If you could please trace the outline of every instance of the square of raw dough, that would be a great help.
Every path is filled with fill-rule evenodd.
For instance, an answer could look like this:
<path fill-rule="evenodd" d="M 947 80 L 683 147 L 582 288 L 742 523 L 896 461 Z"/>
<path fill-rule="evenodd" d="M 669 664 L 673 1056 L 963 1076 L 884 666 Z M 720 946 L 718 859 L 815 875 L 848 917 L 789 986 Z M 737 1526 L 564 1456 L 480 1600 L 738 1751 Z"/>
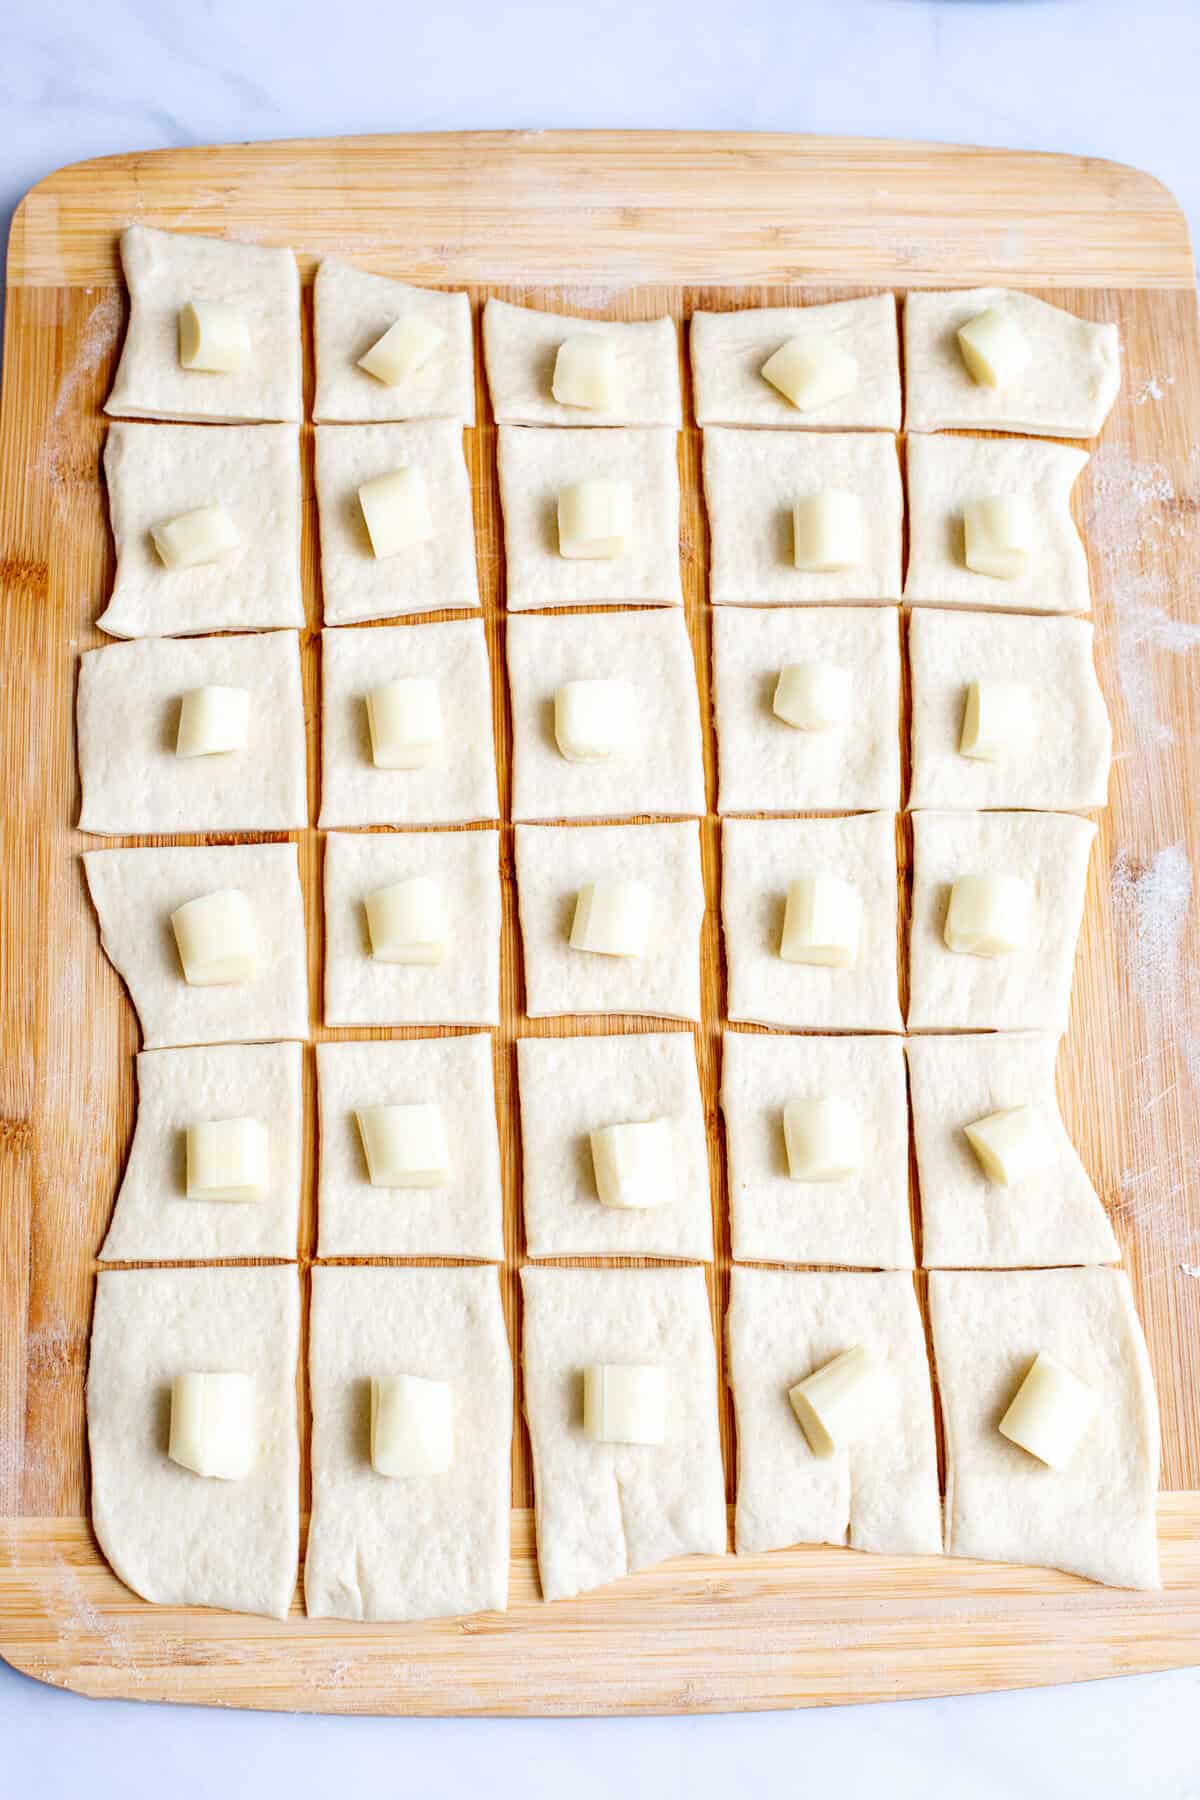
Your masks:
<path fill-rule="evenodd" d="M 640 814 L 701 815 L 705 810 L 703 755 L 695 663 L 686 624 L 679 610 L 511 617 L 506 630 L 513 733 L 513 817 L 519 820 L 607 818 Z M 593 762 L 570 762 L 560 753 L 555 736 L 555 692 L 562 683 L 586 679 L 624 679 L 634 686 L 633 737 L 628 750 Z"/>
<path fill-rule="evenodd" d="M 931 1385 L 924 1333 L 911 1278 L 901 1273 L 831 1273 L 749 1269 L 733 1268 L 726 1331 L 730 1383 L 736 1412 L 738 1467 L 735 1539 L 738 1554 L 762 1552 L 804 1542 L 828 1543 L 887 1554 L 935 1554 L 942 1549 L 942 1525 Z M 814 1455 L 789 1402 L 789 1389 L 847 1349 L 860 1345 L 876 1354 L 886 1377 L 874 1415 L 851 1445 L 824 1459 Z"/>
<path fill-rule="evenodd" d="M 950 436 L 914 436 L 907 441 L 906 454 L 909 519 L 909 557 L 903 597 L 908 605 L 934 604 L 1043 613 L 1087 613 L 1091 607 L 1087 556 L 1071 511 L 1071 490 L 1089 460 L 1087 453 L 1068 445 L 1033 440 Z M 965 563 L 963 508 L 970 502 L 1007 494 L 1025 496 L 1030 500 L 1035 536 L 1026 571 L 1012 580 L 972 572 Z"/>
<path fill-rule="evenodd" d="M 503 1260 L 503 1209 L 495 1104 L 492 1037 L 488 1034 L 408 1040 L 323 1043 L 316 1048 L 320 1126 L 320 1173 L 318 1189 L 319 1256 L 325 1257 L 372 1256 L 451 1256 Z M 371 1186 L 356 1115 L 363 1106 L 433 1104 L 441 1109 L 451 1153 L 451 1174 L 443 1187 L 394 1189 Z"/>
<path fill-rule="evenodd" d="M 692 1032 L 565 1038 L 523 1038 L 518 1043 L 526 1250 L 529 1256 L 650 1256 L 712 1261 L 713 1229 L 706 1128 Z M 606 1125 L 666 1119 L 672 1126 L 672 1189 L 660 1205 L 634 1210 L 602 1205 L 598 1197 L 589 1133 Z"/>
<path fill-rule="evenodd" d="M 922 1262 L 925 1267 L 1024 1267 L 1117 1262 L 1121 1253 L 1105 1211 L 1061 1120 L 1055 1088 L 1055 1064 L 1059 1038 L 1052 1033 L 1002 1033 L 916 1037 L 906 1040 L 920 1196 Z M 988 1180 L 963 1129 L 992 1114 L 1021 1106 L 1033 1107 L 1049 1139 L 1052 1154 L 1047 1165 L 1007 1188 Z"/>
<path fill-rule="evenodd" d="M 1030 295 L 997 287 L 941 292 L 910 291 L 904 302 L 904 331 L 907 390 L 906 427 L 909 432 L 982 429 L 1055 437 L 1088 438 L 1099 433 L 1120 385 L 1120 349 L 1117 325 L 1086 321 Z M 995 388 L 975 382 L 967 367 L 956 335 L 961 325 L 991 309 L 1000 309 L 1021 330 L 1032 357 L 1019 378 Z"/>
<path fill-rule="evenodd" d="M 1156 1495 L 1159 1460 L 1159 1419 L 1149 1359 L 1127 1278 L 1118 1270 L 1091 1268 L 977 1273 L 934 1272 L 929 1276 L 929 1302 L 946 1449 L 946 1553 L 960 1556 L 1056 1567 L 1108 1585 L 1155 1589 L 1161 1585 L 1156 1536 Z M 1053 1470 L 1003 1436 L 997 1427 L 1036 1355 L 1044 1352 L 1064 1365 L 1098 1397 L 1096 1415 L 1065 1469 Z"/>
<path fill-rule="evenodd" d="M 903 498 L 896 442 L 889 434 L 742 430 L 706 427 L 703 433 L 703 480 L 711 537 L 710 598 L 713 604 L 815 604 L 834 601 L 896 601 L 900 598 Z M 798 498 L 836 489 L 856 494 L 863 502 L 865 543 L 861 565 L 824 574 L 800 570 L 794 564 L 793 507 Z"/>
<path fill-rule="evenodd" d="M 118 1577 L 137 1595 L 159 1605 L 214 1607 L 285 1618 L 295 1589 L 299 1547 L 300 1468 L 296 1389 L 301 1289 L 295 1267 L 108 1270 L 97 1277 L 87 1388 L 92 1520 L 101 1549 Z M 212 1371 L 249 1374 L 255 1385 L 256 1459 L 248 1476 L 236 1481 L 198 1476 L 168 1458 L 172 1383 L 181 1374 Z"/>
<path fill-rule="evenodd" d="M 1045 813 L 920 812 L 912 816 L 914 848 L 910 939 L 909 1030 L 1048 1030 L 1061 1033 L 1067 1026 L 1075 951 L 1083 913 L 1089 855 L 1096 827 L 1076 816 Z M 952 885 L 960 876 L 1011 873 L 1033 887 L 1033 903 L 1027 939 L 1023 949 L 995 958 L 951 952 L 944 942 L 944 927 Z"/>
<path fill-rule="evenodd" d="M 115 849 L 84 852 L 82 861 L 100 929 L 101 946 L 125 984 L 140 1022 L 143 1049 L 308 1038 L 309 1014 L 305 920 L 295 843 Z M 254 915 L 259 961 L 255 975 L 246 982 L 220 986 L 192 986 L 186 982 L 170 917 L 185 902 L 229 888 L 244 893 Z"/>
<path fill-rule="evenodd" d="M 524 961 L 526 1011 L 529 1017 L 592 1013 L 624 1013 L 698 1020 L 700 1015 L 700 933 L 705 907 L 697 823 L 573 827 L 517 826 L 515 863 Z M 649 945 L 645 957 L 608 956 L 571 949 L 569 942 L 579 890 L 587 884 L 610 878 L 637 880 L 651 888 L 654 906 Z"/>
<path fill-rule="evenodd" d="M 508 1594 L 513 1393 L 512 1367 L 497 1275 L 494 1269 L 416 1268 L 314 1268 L 309 1360 L 312 1407 L 312 1513 L 304 1574 L 307 1615 L 370 1620 L 412 1620 L 505 1609 Z M 452 1384 L 454 1461 L 443 1474 L 390 1478 L 377 1474 L 370 1461 L 370 1379 L 400 1373 Z"/>
<path fill-rule="evenodd" d="M 294 631 L 187 639 L 147 638 L 83 653 L 77 693 L 77 740 L 82 798 L 79 829 L 98 834 L 276 831 L 305 827 L 308 823 L 305 718 L 298 636 Z M 239 688 L 250 694 L 248 741 L 243 749 L 223 754 L 179 758 L 176 747 L 182 698 L 188 691 L 209 686 Z"/>
<path fill-rule="evenodd" d="M 504 530 L 507 605 L 510 612 L 565 605 L 630 603 L 683 604 L 679 557 L 680 497 L 675 430 L 664 428 L 597 430 L 593 428 L 534 429 L 517 426 L 500 426 L 498 464 Z M 600 477 L 629 480 L 634 496 L 633 540 L 627 553 L 610 559 L 571 559 L 560 555 L 556 504 L 561 490 L 582 480 Z"/>
<path fill-rule="evenodd" d="M 499 813 L 489 657 L 481 618 L 374 628 L 325 630 L 321 636 L 322 692 L 322 783 L 321 826 L 456 824 L 497 818 Z M 430 764 L 412 770 L 375 767 L 365 698 L 371 689 L 405 677 L 436 680 L 444 739 Z"/>
<path fill-rule="evenodd" d="M 111 1223 L 100 1256 L 107 1261 L 206 1261 L 258 1257 L 296 1259 L 304 1132 L 301 1046 L 289 1042 L 212 1046 L 143 1052 L 137 1056 L 137 1107 L 134 1136 Z M 187 1197 L 186 1133 L 193 1124 L 252 1116 L 267 1128 L 269 1185 L 262 1197 L 243 1203 Z"/>
<path fill-rule="evenodd" d="M 537 1552 L 543 1599 L 552 1600 L 595 1588 L 646 1566 L 689 1553 L 723 1554 L 727 1544 L 725 1489 L 719 1436 L 715 1349 L 707 1286 L 701 1269 L 570 1269 L 527 1266 L 521 1270 L 524 1305 L 524 1401 L 534 1465 Z M 594 1442 L 584 1435 L 582 1420 L 583 1370 L 596 1363 L 657 1365 L 667 1372 L 666 1439 L 662 1445 Z"/>
<path fill-rule="evenodd" d="M 682 420 L 679 354 L 675 323 L 670 317 L 647 321 L 610 321 L 542 311 L 489 297 L 483 310 L 483 349 L 493 412 L 497 424 L 570 427 L 653 426 L 680 427 Z M 618 402 L 613 408 L 589 408 L 562 404 L 554 398 L 552 388 L 556 358 L 564 339 L 590 335 L 602 335 L 614 345 Z"/>
<path fill-rule="evenodd" d="M 883 812 L 846 818 L 786 820 L 725 820 L 722 827 L 722 909 L 727 967 L 727 1015 L 730 1020 L 804 1030 L 902 1031 L 897 974 L 898 885 L 895 814 Z M 784 962 L 779 953 L 788 887 L 799 877 L 830 874 L 852 885 L 862 901 L 860 944 L 856 965 L 846 969 Z"/>
<path fill-rule="evenodd" d="M 299 274 L 293 251 L 165 231 L 136 225 L 122 231 L 119 250 L 130 297 L 130 317 L 119 366 L 104 410 L 109 416 L 209 422 L 298 421 L 303 417 Z M 178 313 L 190 300 L 219 301 L 237 308 L 247 319 L 252 351 L 246 366 L 234 371 L 212 372 L 183 368 L 179 358 Z"/>
<path fill-rule="evenodd" d="M 314 284 L 314 325 L 316 376 L 313 416 L 319 422 L 397 421 L 424 418 L 451 418 L 469 426 L 475 424 L 475 385 L 471 306 L 467 294 L 413 286 L 355 268 L 337 259 L 325 257 L 318 268 Z M 360 360 L 399 319 L 416 316 L 446 334 L 426 362 L 397 386 L 389 386 L 358 365 Z"/>
<path fill-rule="evenodd" d="M 897 809 L 900 803 L 900 653 L 897 611 L 893 608 L 717 609 L 712 615 L 714 702 L 719 772 L 718 808 L 721 813 L 794 813 L 799 811 Z M 775 714 L 772 706 L 779 677 L 786 664 L 811 661 L 829 663 L 850 671 L 851 715 L 844 725 L 821 731 L 797 730 Z"/>
<path fill-rule="evenodd" d="M 733 1254 L 738 1260 L 912 1270 L 914 1262 L 908 1183 L 908 1113 L 902 1045 L 898 1039 L 812 1036 L 785 1037 L 725 1032 L 721 1104 L 725 1119 Z M 840 1099 L 855 1110 L 862 1133 L 862 1169 L 840 1181 L 802 1182 L 790 1180 L 784 1133 L 784 1109 L 790 1100 Z"/>
<path fill-rule="evenodd" d="M 695 311 L 690 321 L 690 348 L 697 423 L 703 426 L 745 426 L 806 429 L 822 428 L 900 430 L 901 394 L 896 300 L 889 292 L 854 299 L 806 306 L 741 309 L 727 312 Z M 859 381 L 852 391 L 817 409 L 800 411 L 761 374 L 764 363 L 787 342 L 812 338 L 826 339 L 857 359 Z"/>
<path fill-rule="evenodd" d="M 301 494 L 298 434 L 291 426 L 204 427 L 118 423 L 108 429 L 103 462 L 116 555 L 116 573 L 112 596 L 96 624 L 111 636 L 124 638 L 182 636 L 222 630 L 243 631 L 305 625 L 300 573 Z M 151 536 L 152 528 L 210 503 L 222 505 L 233 519 L 239 543 L 212 563 L 171 569 L 160 560 Z"/>
<path fill-rule="evenodd" d="M 1093 662 L 1093 624 L 1079 618 L 1013 616 L 917 608 L 909 620 L 909 655 L 912 689 L 912 745 L 911 808 L 1073 810 L 1105 805 L 1112 744 L 1111 726 Z M 1030 734 L 994 762 L 963 756 L 959 749 L 967 689 L 976 680 L 1018 683 L 1028 688 L 1034 721 Z"/>
<path fill-rule="evenodd" d="M 426 420 L 408 423 L 317 427 L 316 434 L 316 487 L 320 529 L 324 621 L 328 625 L 346 624 L 443 609 L 474 609 L 480 606 L 469 476 L 463 450 L 463 429 L 458 420 Z M 434 535 L 381 560 L 374 556 L 357 492 L 364 483 L 413 464 L 423 475 Z"/>
<path fill-rule="evenodd" d="M 501 910 L 498 830 L 354 834 L 332 833 L 326 839 L 324 879 L 326 936 L 325 975 L 325 1024 L 330 1026 L 475 1025 L 498 1025 Z M 450 939 L 443 962 L 431 966 L 377 962 L 372 958 L 364 901 L 372 891 L 421 875 L 438 881 L 448 918 Z"/>

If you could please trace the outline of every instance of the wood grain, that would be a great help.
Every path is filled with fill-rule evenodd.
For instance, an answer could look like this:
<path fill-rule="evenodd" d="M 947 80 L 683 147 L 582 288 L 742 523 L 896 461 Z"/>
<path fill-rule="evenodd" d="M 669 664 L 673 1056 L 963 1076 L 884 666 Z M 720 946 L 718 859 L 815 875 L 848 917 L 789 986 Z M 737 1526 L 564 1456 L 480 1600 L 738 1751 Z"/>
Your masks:
<path fill-rule="evenodd" d="M 1200 405 L 1200 348 L 1186 228 L 1158 186 L 1136 172 L 1070 159 L 791 139 L 534 134 L 203 150 L 124 158 L 59 172 L 22 203 L 10 246 L 0 463 L 0 603 L 7 663 L 0 720 L 0 1377 L 0 1649 L 21 1668 L 86 1692 L 337 1711 L 610 1712 L 797 1705 L 1073 1679 L 1193 1660 L 1200 1619 L 1200 1280 L 1199 1196 L 1200 942 L 1178 883 L 1197 853 L 1197 688 L 1193 672 L 1200 462 L 1190 448 Z M 1078 491 L 1096 598 L 1098 665 L 1114 719 L 1118 762 L 1091 877 L 1060 1089 L 1067 1122 L 1118 1228 L 1150 1343 L 1164 1419 L 1163 1595 L 1123 1595 L 1042 1571 L 808 1549 L 752 1559 L 690 1559 L 550 1608 L 537 1599 L 527 1441 L 518 1418 L 514 1441 L 513 1607 L 509 1614 L 407 1627 L 268 1621 L 142 1604 L 101 1560 L 88 1527 L 83 1391 L 95 1261 L 133 1129 L 136 1020 L 99 943 L 79 870 L 72 706 L 79 651 L 106 641 L 94 628 L 113 574 L 99 465 L 101 416 L 125 317 L 114 256 L 117 229 L 129 218 L 296 244 L 307 268 L 324 249 L 398 276 L 460 284 L 534 304 L 624 318 L 688 315 L 696 306 L 798 302 L 930 281 L 1018 280 L 1088 316 L 1118 321 L 1126 356 L 1122 397 Z M 516 1117 L 515 1038 L 524 1034 L 671 1027 L 646 1020 L 529 1021 L 524 1015 L 509 823 L 502 830 L 502 1028 L 495 1041 L 506 1216 L 505 1300 L 514 1344 L 519 1341 L 520 1149 Z M 713 1147 L 714 1324 L 723 1316 L 729 1255 L 718 1088 L 723 1011 L 717 823 L 703 822 L 705 1019 L 694 1035 Z M 505 819 L 510 811 L 502 560 L 493 430 L 480 376 L 480 426 L 467 434 Z M 699 436 L 680 436 L 684 592 L 700 687 L 709 806 L 716 794 Z M 319 581 L 310 429 L 302 442 L 310 817 L 318 801 Z M 322 966 L 319 833 L 298 832 L 315 1000 Z M 310 1050 L 302 1267 L 315 1246 L 313 1060 Z M 721 1427 L 732 1500 L 736 1449 L 725 1387 Z M 306 300 L 306 378 L 311 395 L 311 323 Z"/>

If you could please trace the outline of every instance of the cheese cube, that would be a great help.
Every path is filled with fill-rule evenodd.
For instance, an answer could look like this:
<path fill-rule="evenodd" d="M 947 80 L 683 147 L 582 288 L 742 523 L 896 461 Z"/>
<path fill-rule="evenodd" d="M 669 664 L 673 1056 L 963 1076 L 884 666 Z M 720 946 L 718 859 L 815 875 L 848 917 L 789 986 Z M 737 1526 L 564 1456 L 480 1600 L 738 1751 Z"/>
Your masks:
<path fill-rule="evenodd" d="M 407 676 L 368 691 L 366 702 L 374 766 L 387 769 L 413 769 L 426 766 L 433 761 L 441 745 L 443 732 L 442 715 L 437 681 Z"/>
<path fill-rule="evenodd" d="M 1007 874 L 987 874 L 962 877 L 952 885 L 943 934 L 946 947 L 953 952 L 986 957 L 997 957 L 1019 951 L 1026 943 L 1033 905 L 1033 891 L 1022 878 Z"/>
<path fill-rule="evenodd" d="M 242 309 L 226 302 L 194 298 L 180 309 L 178 321 L 179 360 L 182 368 L 204 372 L 232 372 L 244 368 L 252 356 L 248 318 Z"/>
<path fill-rule="evenodd" d="M 185 979 L 190 986 L 236 985 L 247 981 L 256 973 L 259 957 L 258 935 L 253 911 L 244 892 L 228 888 L 186 902 L 170 916 Z"/>
<path fill-rule="evenodd" d="M 1020 683 L 984 679 L 969 683 L 964 710 L 959 748 L 962 755 L 972 759 L 992 762 L 1018 755 L 1030 748 L 1034 732 L 1032 697 L 1028 687 Z"/>
<path fill-rule="evenodd" d="M 1032 359 L 1032 349 L 1024 333 L 1009 313 L 997 308 L 990 308 L 967 321 L 958 329 L 957 340 L 963 360 L 972 378 L 977 384 L 995 388 L 1010 386 L 1022 375 Z"/>
<path fill-rule="evenodd" d="M 1032 506 L 1026 495 L 1011 494 L 985 498 L 967 503 L 963 510 L 964 556 L 966 565 L 972 572 L 1000 580 L 1016 580 L 1027 572 L 1035 537 Z"/>
<path fill-rule="evenodd" d="M 830 1182 L 848 1179 L 862 1170 L 864 1155 L 861 1120 L 855 1108 L 836 1095 L 815 1098 L 793 1098 L 786 1103 L 784 1110 L 784 1129 L 789 1178 L 797 1182 Z"/>
<path fill-rule="evenodd" d="M 409 313 L 394 322 L 358 361 L 358 366 L 386 386 L 398 387 L 411 375 L 428 363 L 445 339 L 445 332 L 426 318 L 416 313 Z"/>
<path fill-rule="evenodd" d="M 823 732 L 845 723 L 850 714 L 850 671 L 842 666 L 816 661 L 805 661 L 785 665 L 778 678 L 773 701 L 774 714 L 794 729 L 810 732 Z"/>
<path fill-rule="evenodd" d="M 1050 1166 L 1054 1159 L 1054 1146 L 1041 1115 L 1030 1105 L 1024 1104 L 990 1114 L 964 1127 L 964 1132 L 985 1175 L 995 1184 L 1008 1187 Z"/>
<path fill-rule="evenodd" d="M 249 735 L 250 691 L 242 688 L 222 686 L 207 686 L 187 691 L 182 696 L 176 743 L 176 756 L 185 759 L 231 753 L 245 748 Z"/>
<path fill-rule="evenodd" d="M 796 500 L 793 509 L 794 565 L 798 570 L 817 573 L 834 572 L 856 566 L 862 560 L 865 535 L 863 504 L 858 495 L 840 490 L 828 490 Z"/>
<path fill-rule="evenodd" d="M 413 545 L 429 540 L 434 534 L 425 481 L 421 469 L 414 465 L 407 465 L 362 484 L 358 490 L 358 497 L 373 554 L 376 559 L 386 559 Z"/>
<path fill-rule="evenodd" d="M 227 509 L 218 503 L 195 509 L 151 528 L 151 537 L 160 560 L 167 568 L 175 570 L 207 564 L 217 560 L 237 546 L 240 541 L 236 525 Z"/>
<path fill-rule="evenodd" d="M 253 1116 L 232 1119 L 200 1122 L 186 1128 L 186 1191 L 188 1198 L 213 1201 L 248 1202 L 262 1197 L 269 1188 L 269 1134 L 267 1126 Z"/>
<path fill-rule="evenodd" d="M 1067 1468 L 1099 1409 L 1099 1396 L 1070 1370 L 1045 1352 L 1038 1352 L 997 1428 L 1006 1438 L 1055 1471 Z"/>
<path fill-rule="evenodd" d="M 375 1472 L 385 1477 L 400 1478 L 441 1474 L 448 1470 L 454 1462 L 454 1393 L 451 1383 L 404 1374 L 370 1379 L 371 1462 Z"/>
<path fill-rule="evenodd" d="M 665 1370 L 659 1365 L 628 1365 L 596 1364 L 584 1369 L 584 1432 L 592 1441 L 627 1444 L 660 1445 L 665 1441 L 667 1387 Z"/>
<path fill-rule="evenodd" d="M 593 409 L 612 410 L 618 402 L 616 348 L 612 338 L 599 333 L 571 335 L 561 343 L 556 354 L 552 384 L 553 397 L 559 404 Z"/>
<path fill-rule="evenodd" d="M 885 1390 L 882 1364 L 876 1352 L 858 1344 L 836 1356 L 789 1390 L 789 1401 L 815 1456 L 825 1459 L 850 1448 L 879 1416 Z"/>
<path fill-rule="evenodd" d="M 630 547 L 633 530 L 633 499 L 631 483 L 626 479 L 593 477 L 561 489 L 557 505 L 560 555 L 570 559 L 613 559 L 625 553 Z"/>
<path fill-rule="evenodd" d="M 447 918 L 439 882 L 429 877 L 414 877 L 375 891 L 366 897 L 365 906 L 373 959 L 383 962 L 412 965 L 435 965 L 444 959 L 449 942 Z"/>
<path fill-rule="evenodd" d="M 673 1128 L 669 1118 L 658 1118 L 650 1121 L 609 1125 L 590 1132 L 590 1144 L 598 1196 L 602 1204 L 618 1209 L 641 1210 L 665 1204 L 673 1198 L 674 1169 Z"/>
<path fill-rule="evenodd" d="M 859 381 L 859 368 L 856 358 L 828 335 L 814 333 L 789 340 L 775 352 L 762 367 L 762 376 L 799 410 L 805 412 L 817 410 L 854 391 Z"/>
<path fill-rule="evenodd" d="M 387 1188 L 436 1188 L 446 1186 L 450 1171 L 450 1154 L 444 1116 L 439 1105 L 428 1103 L 376 1105 L 357 1109 L 356 1116 L 371 1186 Z"/>
<path fill-rule="evenodd" d="M 578 893 L 569 943 L 572 949 L 612 956 L 638 957 L 645 954 L 649 943 L 653 909 L 653 895 L 642 881 L 609 878 L 584 886 Z"/>
<path fill-rule="evenodd" d="M 861 898 L 852 885 L 837 877 L 825 874 L 800 877 L 789 885 L 779 954 L 785 962 L 844 968 L 854 967 L 858 958 L 862 911 Z"/>
<path fill-rule="evenodd" d="M 199 1476 L 234 1481 L 247 1478 L 256 1460 L 257 1438 L 255 1382 L 250 1374 L 232 1372 L 191 1372 L 177 1375 L 172 1383 L 168 1459 Z"/>
<path fill-rule="evenodd" d="M 561 755 L 570 762 L 599 761 L 628 750 L 633 739 L 634 690 L 631 682 L 619 678 L 574 680 L 561 684 L 556 690 L 554 700 L 555 739 Z"/>

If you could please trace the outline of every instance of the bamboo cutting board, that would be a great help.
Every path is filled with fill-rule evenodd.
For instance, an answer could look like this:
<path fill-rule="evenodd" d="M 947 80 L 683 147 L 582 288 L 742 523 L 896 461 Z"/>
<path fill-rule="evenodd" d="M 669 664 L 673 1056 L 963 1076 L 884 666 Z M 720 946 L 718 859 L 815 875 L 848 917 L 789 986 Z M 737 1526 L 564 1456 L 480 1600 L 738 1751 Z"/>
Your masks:
<path fill-rule="evenodd" d="M 567 1713 L 745 1709 L 972 1691 L 1165 1667 L 1200 1659 L 1200 937 L 1189 899 L 1200 834 L 1200 683 L 1197 679 L 1200 356 L 1191 252 L 1183 219 L 1165 190 L 1137 171 L 1073 158 L 855 141 L 707 135 L 517 133 L 300 143 L 131 155 L 60 170 L 24 199 L 10 237 L 0 457 L 2 648 L 0 848 L 0 1651 L 21 1670 L 89 1694 L 343 1712 Z M 408 1627 L 306 1621 L 298 1593 L 288 1622 L 143 1604 L 108 1571 L 89 1530 L 83 1393 L 95 1263 L 133 1128 L 135 1017 L 102 952 L 79 868 L 72 709 L 79 651 L 104 641 L 92 624 L 107 596 L 113 564 L 98 466 L 107 393 L 124 324 L 116 235 L 129 221 L 294 246 L 306 277 L 326 251 L 386 275 L 611 317 L 687 316 L 695 306 L 813 302 L 872 289 L 996 282 L 1026 287 L 1090 317 L 1117 320 L 1125 353 L 1122 395 L 1077 492 L 1091 563 L 1101 677 L 1114 718 L 1117 760 L 1093 865 L 1060 1086 L 1067 1124 L 1115 1219 L 1145 1324 L 1163 1413 L 1162 1594 L 1119 1593 L 1051 1572 L 946 1559 L 876 1558 L 821 1546 L 750 1558 L 690 1558 L 548 1607 L 537 1596 L 527 1443 L 519 1422 L 514 1441 L 511 1610 Z M 517 1342 L 517 1268 L 522 1256 L 514 1039 L 530 1030 L 587 1030 L 587 1024 L 524 1019 L 508 823 L 503 828 L 503 1025 L 495 1040 L 507 1215 L 506 1307 Z M 729 1248 L 717 1096 L 722 998 L 717 828 L 711 813 L 702 828 L 708 907 L 703 940 L 705 1015 L 696 1039 L 712 1142 L 718 1257 L 711 1280 L 715 1324 L 724 1312 Z M 505 813 L 509 738 L 494 437 L 481 380 L 479 428 L 467 434 Z M 710 803 L 715 789 L 698 433 L 681 436 L 683 579 L 701 689 Z M 316 801 L 318 593 L 311 432 L 304 431 L 304 555 L 310 799 Z M 318 833 L 299 833 L 315 997 L 321 970 Z M 303 1269 L 314 1244 L 311 1050 Z M 736 1450 L 725 1391 L 721 1420 L 731 1500 Z"/>

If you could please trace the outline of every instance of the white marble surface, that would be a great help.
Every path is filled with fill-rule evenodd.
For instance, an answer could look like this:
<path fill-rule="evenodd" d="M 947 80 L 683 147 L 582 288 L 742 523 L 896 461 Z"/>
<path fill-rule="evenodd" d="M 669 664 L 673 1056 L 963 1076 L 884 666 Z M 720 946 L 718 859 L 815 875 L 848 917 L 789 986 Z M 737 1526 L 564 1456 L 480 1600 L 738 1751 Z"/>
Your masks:
<path fill-rule="evenodd" d="M 735 0 L 589 0 L 573 7 L 540 0 L 440 0 L 434 5 L 255 4 L 255 0 L 42 0 L 5 9 L 0 31 L 0 218 L 41 174 L 73 160 L 135 148 L 250 138 L 497 126 L 643 126 L 804 131 L 934 139 L 1093 153 L 1152 169 L 1200 226 L 1200 163 L 1196 95 L 1200 64 L 1198 0 Z M 927 1800 L 931 1790 L 962 1800 L 1200 1799 L 1200 1670 L 1016 1695 L 743 1717 L 591 1722 L 317 1720 L 89 1703 L 22 1679 L 0 1664 L 0 1791 L 14 1800 L 79 1792 L 91 1800 L 171 1794 L 172 1800 L 401 1792 L 428 1800 L 485 1790 L 494 1797 L 658 1800 L 801 1791 Z"/>

